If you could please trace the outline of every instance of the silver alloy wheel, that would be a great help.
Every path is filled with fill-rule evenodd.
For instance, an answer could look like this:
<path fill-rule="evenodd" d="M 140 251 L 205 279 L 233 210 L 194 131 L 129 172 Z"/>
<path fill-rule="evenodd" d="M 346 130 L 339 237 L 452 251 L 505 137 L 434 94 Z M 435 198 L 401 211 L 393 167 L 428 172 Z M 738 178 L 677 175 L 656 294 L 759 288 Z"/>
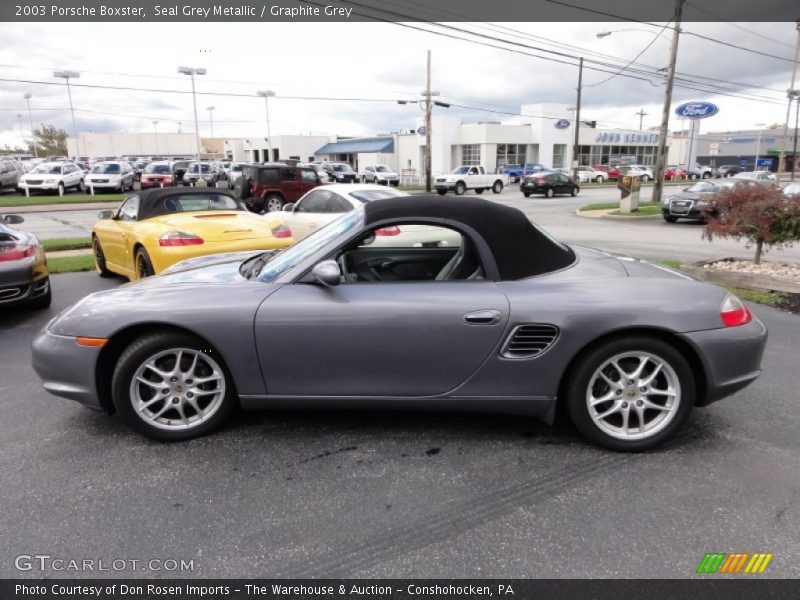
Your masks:
<path fill-rule="evenodd" d="M 661 431 L 673 420 L 678 411 L 682 396 L 679 378 L 673 368 L 663 358 L 651 353 L 638 351 L 618 354 L 604 362 L 594 373 L 590 379 L 586 393 L 586 400 L 589 416 L 601 431 L 614 438 L 622 440 L 640 440 L 649 438 Z"/>
<path fill-rule="evenodd" d="M 266 203 L 266 208 L 267 212 L 277 212 L 282 209 L 283 203 L 279 196 L 269 196 Z"/>
<path fill-rule="evenodd" d="M 143 361 L 134 374 L 130 386 L 130 398 L 134 410 L 142 420 L 157 428 L 172 431 L 183 431 L 191 429 L 208 420 L 220 407 L 227 391 L 224 373 L 220 366 L 209 354 L 189 348 L 175 348 L 157 353 Z"/>

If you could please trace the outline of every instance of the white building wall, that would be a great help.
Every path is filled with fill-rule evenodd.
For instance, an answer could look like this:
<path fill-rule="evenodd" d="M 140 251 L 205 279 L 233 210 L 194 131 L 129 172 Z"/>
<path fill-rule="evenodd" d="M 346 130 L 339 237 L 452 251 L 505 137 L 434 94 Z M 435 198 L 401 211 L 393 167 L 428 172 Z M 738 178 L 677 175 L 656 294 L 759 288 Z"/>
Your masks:
<path fill-rule="evenodd" d="M 194 133 L 127 133 L 103 133 L 81 132 L 78 137 L 80 144 L 76 144 L 76 140 L 72 138 L 67 138 L 67 148 L 69 156 L 114 157 L 131 155 L 136 156 L 190 156 L 196 153 L 196 139 Z"/>

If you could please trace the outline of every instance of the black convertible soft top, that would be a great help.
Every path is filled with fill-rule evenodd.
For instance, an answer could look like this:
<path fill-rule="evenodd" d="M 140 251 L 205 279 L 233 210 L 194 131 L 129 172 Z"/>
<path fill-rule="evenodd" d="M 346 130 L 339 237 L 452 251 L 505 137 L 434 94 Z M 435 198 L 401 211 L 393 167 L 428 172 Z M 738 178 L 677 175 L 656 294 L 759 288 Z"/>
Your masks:
<path fill-rule="evenodd" d="M 464 224 L 475 230 L 485 241 L 493 255 L 502 280 L 516 280 L 559 270 L 572 264 L 576 259 L 572 249 L 556 241 L 530 222 L 523 212 L 517 209 L 479 198 L 449 198 L 436 195 L 416 195 L 412 196 L 376 200 L 365 204 L 365 216 L 367 225 L 390 219 L 438 218 Z"/>
<path fill-rule="evenodd" d="M 142 220 L 173 213 L 180 212 L 180 209 L 169 205 L 168 198 L 177 196 L 208 195 L 225 196 L 234 201 L 238 208 L 225 210 L 247 210 L 229 191 L 212 187 L 206 187 L 177 186 L 175 187 L 154 188 L 137 192 L 130 195 L 137 195 L 140 199 L 138 220 Z"/>

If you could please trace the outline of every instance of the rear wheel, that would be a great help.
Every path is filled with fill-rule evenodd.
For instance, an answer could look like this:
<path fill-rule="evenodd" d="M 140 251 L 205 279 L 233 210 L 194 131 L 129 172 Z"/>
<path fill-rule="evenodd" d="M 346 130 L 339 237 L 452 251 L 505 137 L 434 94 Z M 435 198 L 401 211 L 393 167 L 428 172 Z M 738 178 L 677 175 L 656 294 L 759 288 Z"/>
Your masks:
<path fill-rule="evenodd" d="M 58 185 L 57 191 L 59 196 L 63 196 L 65 192 L 65 187 L 62 181 Z"/>
<path fill-rule="evenodd" d="M 605 179 L 601 176 L 598 176 L 593 180 L 597 183 L 602 183 L 604 180 Z"/>
<path fill-rule="evenodd" d="M 650 179 L 648 175 L 642 175 L 641 178 L 641 182 L 645 183 L 649 181 L 649 179 Z"/>
<path fill-rule="evenodd" d="M 145 248 L 141 247 L 136 251 L 135 258 L 135 263 L 136 279 L 141 279 L 155 275 L 155 272 L 150 258 Z"/>
<path fill-rule="evenodd" d="M 579 189 L 576 187 L 572 187 L 570 193 L 572 197 L 576 197 L 578 193 Z"/>
<path fill-rule="evenodd" d="M 31 301 L 30 305 L 32 308 L 41 310 L 49 308 L 52 302 L 52 290 L 48 277 L 47 287 L 47 291 L 41 296 Z"/>
<path fill-rule="evenodd" d="M 277 212 L 282 210 L 284 203 L 283 199 L 280 195 L 276 194 L 269 194 L 265 199 L 264 204 L 264 208 L 266 212 Z"/>
<path fill-rule="evenodd" d="M 93 237 L 92 242 L 94 265 L 95 270 L 100 277 L 110 277 L 114 274 L 107 269 L 105 257 L 100 243 L 98 239 Z"/>
<path fill-rule="evenodd" d="M 234 412 L 236 404 L 232 380 L 219 355 L 200 340 L 188 334 L 170 332 L 147 335 L 133 342 L 118 359 L 112 381 L 112 394 L 114 405 L 121 418 L 133 429 L 153 439 L 164 441 L 184 440 L 207 434 L 219 428 Z"/>
<path fill-rule="evenodd" d="M 552 188 L 547 188 L 544 195 L 548 198 L 553 198 L 554 194 L 554 189 Z"/>
<path fill-rule="evenodd" d="M 457 182 L 455 186 L 455 187 L 454 191 L 456 195 L 462 195 L 466 192 L 466 187 L 465 183 L 461 182 Z"/>
<path fill-rule="evenodd" d="M 639 451 L 654 448 L 673 436 L 687 419 L 694 405 L 696 392 L 694 375 L 686 359 L 671 345 L 659 339 L 642 336 L 632 336 L 608 341 L 589 352 L 566 374 L 564 390 L 569 414 L 577 428 L 593 442 L 617 451 Z"/>
<path fill-rule="evenodd" d="M 493 193 L 497 194 L 501 193 L 503 189 L 503 185 L 501 181 L 497 181 L 493 183 L 492 189 Z"/>

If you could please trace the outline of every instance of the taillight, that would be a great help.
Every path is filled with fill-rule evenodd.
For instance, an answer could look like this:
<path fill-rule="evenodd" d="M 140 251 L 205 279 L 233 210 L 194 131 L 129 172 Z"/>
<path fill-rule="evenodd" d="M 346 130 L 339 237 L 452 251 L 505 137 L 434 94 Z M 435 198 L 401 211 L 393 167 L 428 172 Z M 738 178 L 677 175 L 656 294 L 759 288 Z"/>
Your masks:
<path fill-rule="evenodd" d="M 383 228 L 375 230 L 375 236 L 397 236 L 402 232 L 398 226 L 391 226 L 389 227 Z"/>
<path fill-rule="evenodd" d="M 18 260 L 33 256 L 36 252 L 36 247 L 24 244 L 0 244 L 0 262 Z"/>
<path fill-rule="evenodd" d="M 200 245 L 204 243 L 204 240 L 200 237 L 193 234 L 181 231 L 171 231 L 162 235 L 159 239 L 159 246 L 165 247 L 195 245 Z"/>
<path fill-rule="evenodd" d="M 276 238 L 288 238 L 292 237 L 292 233 L 288 226 L 284 224 L 280 224 L 271 228 L 272 235 Z"/>
<path fill-rule="evenodd" d="M 740 299 L 732 294 L 728 294 L 722 304 L 720 310 L 720 316 L 725 327 L 734 327 L 744 325 L 752 321 L 752 316 L 750 312 Z"/>

